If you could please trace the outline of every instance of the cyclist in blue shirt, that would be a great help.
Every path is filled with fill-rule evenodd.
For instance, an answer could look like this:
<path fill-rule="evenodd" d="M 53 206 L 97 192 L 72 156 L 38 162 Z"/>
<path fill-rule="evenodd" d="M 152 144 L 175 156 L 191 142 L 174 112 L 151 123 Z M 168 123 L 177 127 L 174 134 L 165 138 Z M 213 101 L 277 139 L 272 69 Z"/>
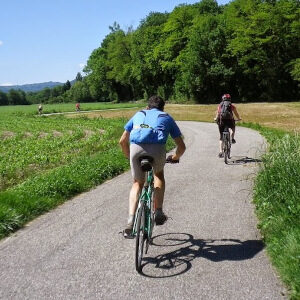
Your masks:
<path fill-rule="evenodd" d="M 166 150 L 165 146 L 169 133 L 174 140 L 177 146 L 175 154 L 169 156 L 168 159 L 175 162 L 182 156 L 186 149 L 185 144 L 181 136 L 181 132 L 173 118 L 168 114 L 163 112 L 165 103 L 161 97 L 157 96 L 149 97 L 147 109 L 137 112 L 127 123 L 124 127 L 125 130 L 122 135 L 119 142 L 125 156 L 130 160 L 131 170 L 133 178 L 133 184 L 129 196 L 129 213 L 128 222 L 124 232 L 124 237 L 129 237 L 132 232 L 135 212 L 137 207 L 139 196 L 145 180 L 145 174 L 141 169 L 139 159 L 142 156 L 146 155 L 153 158 L 154 184 L 154 201 L 156 209 L 155 214 L 155 221 L 156 225 L 163 225 L 167 218 L 162 209 L 165 187 L 164 170 L 164 166 L 166 159 Z"/>

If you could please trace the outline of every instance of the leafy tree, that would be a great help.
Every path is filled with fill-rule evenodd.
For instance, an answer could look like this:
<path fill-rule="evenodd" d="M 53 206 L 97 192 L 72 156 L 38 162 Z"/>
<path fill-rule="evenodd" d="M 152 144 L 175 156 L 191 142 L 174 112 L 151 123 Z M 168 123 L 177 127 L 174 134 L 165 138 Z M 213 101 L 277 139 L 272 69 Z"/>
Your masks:
<path fill-rule="evenodd" d="M 241 92 L 262 100 L 284 100 L 296 95 L 296 86 L 291 80 L 290 74 L 287 70 L 287 64 L 298 56 L 299 44 L 299 31 L 297 35 L 294 29 L 295 24 L 299 19 L 299 8 L 297 14 L 297 7 L 299 7 L 299 2 L 292 0 L 270 2 L 253 0 L 236 0 L 229 5 L 225 10 L 228 23 L 228 28 L 232 33 L 232 38 L 228 46 L 228 48 L 237 59 L 240 68 L 241 68 L 243 79 L 239 84 Z"/>
<path fill-rule="evenodd" d="M 49 94 L 51 94 L 51 98 L 59 96 L 63 94 L 64 92 L 64 87 L 62 86 L 55 86 L 55 87 L 51 89 L 51 93 Z"/>
<path fill-rule="evenodd" d="M 47 88 L 43 89 L 43 90 L 39 92 L 41 98 L 41 102 L 47 102 L 51 97 L 51 90 L 50 88 Z"/>
<path fill-rule="evenodd" d="M 201 15 L 209 14 L 216 15 L 222 12 L 222 10 L 218 5 L 217 1 L 213 0 L 203 0 L 196 4 L 198 10 Z"/>
<path fill-rule="evenodd" d="M 84 102 L 88 102 L 91 100 L 91 96 L 89 92 L 89 89 L 85 81 L 78 81 L 76 82 L 75 82 L 71 89 L 68 91 L 67 92 L 67 96 L 70 101 L 75 102 L 79 102 L 77 101 Z"/>
<path fill-rule="evenodd" d="M 163 27 L 164 42 L 161 42 L 154 50 L 154 57 L 159 62 L 159 66 L 163 72 L 161 79 L 159 82 L 164 97 L 167 98 L 172 94 L 173 90 L 174 82 L 177 76 L 181 65 L 180 56 L 184 51 L 188 42 L 191 26 L 192 28 L 193 21 L 198 12 L 196 6 L 186 5 L 177 6 L 169 16 Z"/>
<path fill-rule="evenodd" d="M 300 81 L 300 58 L 298 58 L 296 59 L 292 61 L 291 61 L 290 65 L 291 67 L 291 71 L 290 71 L 292 78 L 296 81 Z"/>
<path fill-rule="evenodd" d="M 75 79 L 77 81 L 82 81 L 83 79 L 83 78 L 80 72 L 78 72 Z"/>
<path fill-rule="evenodd" d="M 227 55 L 225 50 L 226 46 L 226 34 L 224 31 L 224 21 L 222 17 L 207 14 L 199 16 L 195 21 L 190 37 L 190 41 L 187 49 L 181 59 L 182 63 L 182 76 L 176 80 L 176 85 L 177 93 L 181 94 L 184 93 L 190 98 L 202 103 L 215 102 L 224 91 L 231 90 L 231 84 L 233 73 L 232 67 L 233 63 Z"/>
<path fill-rule="evenodd" d="M 114 32 L 114 38 L 113 42 L 109 43 L 107 49 L 107 58 L 109 69 L 106 77 L 111 80 L 114 88 L 118 96 L 118 101 L 127 100 L 131 100 L 133 97 L 133 91 L 131 87 L 135 85 L 134 78 L 131 74 L 132 73 L 131 46 L 131 34 L 125 34 L 125 32 L 121 30 Z"/>
<path fill-rule="evenodd" d="M 71 88 L 71 84 L 69 80 L 67 80 L 65 84 L 63 86 L 63 91 L 66 91 L 70 89 Z"/>
<path fill-rule="evenodd" d="M 26 97 L 26 93 L 25 92 L 20 90 L 10 89 L 7 96 L 8 100 L 8 103 L 11 105 L 21 105 L 28 104 Z"/>
<path fill-rule="evenodd" d="M 0 92 L 0 106 L 3 105 L 7 105 L 9 104 L 7 94 L 1 91 Z"/>
<path fill-rule="evenodd" d="M 135 89 L 135 94 L 137 94 L 141 97 L 147 97 L 157 92 L 158 88 L 164 81 L 164 73 L 160 65 L 158 56 L 154 54 L 155 50 L 164 40 L 165 36 L 163 33 L 163 27 L 168 18 L 169 14 L 165 13 L 156 13 L 152 12 L 144 19 L 142 21 L 138 29 L 132 34 L 132 47 L 131 54 L 133 63 L 132 70 L 132 74 L 136 81 Z"/>
<path fill-rule="evenodd" d="M 113 33 L 117 32 L 121 30 L 120 25 L 115 21 L 112 26 L 109 26 L 109 28 L 111 32 L 112 33 Z"/>

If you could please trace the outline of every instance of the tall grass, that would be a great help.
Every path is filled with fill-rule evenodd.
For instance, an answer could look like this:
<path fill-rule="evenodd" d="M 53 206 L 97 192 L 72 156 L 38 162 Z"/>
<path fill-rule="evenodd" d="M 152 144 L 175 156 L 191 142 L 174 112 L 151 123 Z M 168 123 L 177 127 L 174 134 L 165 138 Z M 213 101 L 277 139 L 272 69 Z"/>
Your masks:
<path fill-rule="evenodd" d="M 31 220 L 35 217 L 49 210 L 62 203 L 74 195 L 87 190 L 96 185 L 125 171 L 128 167 L 128 162 L 116 145 L 112 145 L 112 149 L 97 154 L 90 157 L 83 157 L 68 165 L 53 169 L 46 173 L 30 178 L 21 184 L 0 193 L 0 238 L 21 227 L 27 222 Z"/>
<path fill-rule="evenodd" d="M 258 125 L 252 126 L 248 125 L 248 127 L 254 127 L 260 130 L 263 135 L 265 135 L 269 143 L 269 151 L 263 158 L 263 166 L 257 177 L 254 192 L 254 201 L 259 221 L 259 227 L 263 235 L 267 250 L 273 263 L 277 268 L 283 281 L 289 286 L 291 299 L 300 299 L 300 135 L 264 128 Z"/>

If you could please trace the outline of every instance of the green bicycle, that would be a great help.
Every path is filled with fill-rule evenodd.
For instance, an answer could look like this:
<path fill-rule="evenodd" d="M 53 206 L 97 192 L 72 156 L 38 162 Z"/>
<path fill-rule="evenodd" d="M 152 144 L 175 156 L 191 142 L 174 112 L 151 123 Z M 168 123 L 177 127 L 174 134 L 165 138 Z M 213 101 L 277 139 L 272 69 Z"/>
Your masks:
<path fill-rule="evenodd" d="M 151 242 L 152 233 L 154 224 L 154 204 L 152 200 L 154 185 L 154 181 L 152 165 L 153 157 L 143 156 L 140 160 L 142 170 L 146 172 L 146 180 L 143 189 L 139 198 L 138 207 L 136 212 L 133 230 L 133 236 L 136 236 L 135 261 L 136 270 L 140 273 L 142 268 L 142 260 L 144 253 L 147 254 L 148 249 Z"/>
<path fill-rule="evenodd" d="M 153 158 L 148 156 L 144 156 L 140 158 L 141 167 L 144 172 L 146 172 L 146 178 L 145 183 L 139 198 L 138 206 L 136 211 L 133 229 L 133 237 L 136 236 L 135 259 L 135 265 L 137 272 L 141 273 L 142 269 L 142 261 L 144 254 L 147 254 L 149 246 L 152 244 L 152 236 L 154 224 L 154 217 L 155 210 L 153 198 L 154 184 L 154 179 L 152 166 Z M 166 162 L 171 163 L 176 163 L 180 162 L 168 158 Z"/>

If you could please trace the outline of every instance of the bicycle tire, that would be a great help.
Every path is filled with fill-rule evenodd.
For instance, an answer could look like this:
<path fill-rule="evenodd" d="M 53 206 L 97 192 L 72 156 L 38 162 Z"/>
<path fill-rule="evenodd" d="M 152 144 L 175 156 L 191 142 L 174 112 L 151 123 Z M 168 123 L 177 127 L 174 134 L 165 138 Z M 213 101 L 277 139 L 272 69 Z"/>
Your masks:
<path fill-rule="evenodd" d="M 153 195 L 153 191 L 151 197 L 152 197 L 151 204 L 151 209 L 147 208 L 147 213 L 146 217 L 148 218 L 147 226 L 148 232 L 146 241 L 145 254 L 147 254 L 149 247 L 152 243 L 152 236 L 154 225 L 154 218 Z"/>
<path fill-rule="evenodd" d="M 225 142 L 224 149 L 224 161 L 226 165 L 228 162 L 228 156 L 227 158 L 228 152 L 228 147 L 227 140 L 225 140 L 224 144 Z"/>
<path fill-rule="evenodd" d="M 223 156 L 225 164 L 227 164 L 227 138 L 225 134 L 226 133 L 223 133 L 222 142 L 223 147 L 222 145 Z"/>
<path fill-rule="evenodd" d="M 137 272 L 141 273 L 142 267 L 142 260 L 144 252 L 145 232 L 145 203 L 143 202 L 138 212 L 137 220 L 136 235 L 136 240 L 135 259 L 135 264 Z"/>
<path fill-rule="evenodd" d="M 224 133 L 223 134 L 222 140 L 223 144 L 223 150 L 224 160 L 225 164 L 228 164 L 228 159 L 230 159 L 230 133 L 228 132 Z"/>

